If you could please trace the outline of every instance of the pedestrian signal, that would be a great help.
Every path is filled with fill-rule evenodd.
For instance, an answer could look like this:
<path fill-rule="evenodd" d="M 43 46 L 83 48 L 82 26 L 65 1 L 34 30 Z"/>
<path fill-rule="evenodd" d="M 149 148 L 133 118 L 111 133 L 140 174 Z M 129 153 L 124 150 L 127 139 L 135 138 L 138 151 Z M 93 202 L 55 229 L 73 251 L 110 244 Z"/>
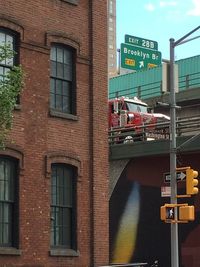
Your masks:
<path fill-rule="evenodd" d="M 179 209 L 179 220 L 184 221 L 193 221 L 195 219 L 194 210 L 194 206 L 180 206 Z"/>
<path fill-rule="evenodd" d="M 166 222 L 167 223 L 186 223 L 189 221 L 194 221 L 195 217 L 195 211 L 194 206 L 188 206 L 188 203 L 182 203 L 178 204 L 165 204 L 165 205 L 160 207 L 160 216 L 161 220 Z M 176 217 L 175 215 L 176 212 Z"/>
<path fill-rule="evenodd" d="M 161 220 L 165 220 L 163 221 L 170 220 L 175 220 L 175 208 L 174 206 L 170 206 L 170 203 L 169 206 L 165 205 L 166 206 L 161 206 L 160 210 L 160 214 Z"/>

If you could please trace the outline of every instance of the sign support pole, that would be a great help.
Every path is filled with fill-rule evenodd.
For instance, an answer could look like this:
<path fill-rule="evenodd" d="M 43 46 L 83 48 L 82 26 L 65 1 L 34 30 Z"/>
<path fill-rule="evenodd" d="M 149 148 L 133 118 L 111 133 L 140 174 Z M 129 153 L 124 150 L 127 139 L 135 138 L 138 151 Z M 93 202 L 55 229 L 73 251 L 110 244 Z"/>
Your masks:
<path fill-rule="evenodd" d="M 176 199 L 177 193 L 176 171 L 176 100 L 175 96 L 174 79 L 174 43 L 175 41 L 172 37 L 170 40 L 170 115 L 171 119 L 170 128 L 170 171 L 171 179 L 170 183 L 171 191 L 171 204 L 177 204 L 177 197 Z M 171 266 L 174 267 L 178 267 L 179 265 L 178 241 L 178 223 L 175 223 L 171 224 Z M 177 208 L 175 208 L 175 220 L 177 220 Z"/>
<path fill-rule="evenodd" d="M 175 63 L 174 56 L 174 50 L 176 46 L 183 44 L 192 40 L 200 37 L 200 36 L 195 37 L 191 39 L 185 39 L 188 37 L 193 33 L 200 29 L 200 25 L 188 33 L 178 40 L 176 42 L 172 37 L 170 40 L 170 114 L 171 118 L 170 127 L 170 170 L 171 180 L 170 184 L 171 190 L 171 204 L 177 204 L 177 193 L 176 170 L 176 150 L 177 152 L 176 143 L 176 103 L 175 90 L 174 86 L 175 84 L 174 63 Z M 173 223 L 172 225 L 171 223 L 171 267 L 179 267 L 179 260 L 178 237 L 178 225 L 177 223 Z M 177 220 L 177 207 L 175 210 L 175 220 Z"/>

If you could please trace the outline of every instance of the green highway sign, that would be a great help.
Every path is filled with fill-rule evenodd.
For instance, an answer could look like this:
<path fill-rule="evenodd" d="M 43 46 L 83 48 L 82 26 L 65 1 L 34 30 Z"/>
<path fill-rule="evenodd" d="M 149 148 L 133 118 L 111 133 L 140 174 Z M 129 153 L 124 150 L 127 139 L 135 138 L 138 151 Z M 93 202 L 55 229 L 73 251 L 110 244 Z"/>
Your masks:
<path fill-rule="evenodd" d="M 127 43 L 131 45 L 134 45 L 149 49 L 156 50 L 158 50 L 158 43 L 155 41 L 142 38 L 129 35 L 126 34 L 125 37 L 125 43 Z"/>
<path fill-rule="evenodd" d="M 136 46 L 131 45 L 122 43 L 121 46 L 121 67 L 124 68 L 133 70 L 137 71 L 155 67 L 161 64 L 161 52 Z"/>

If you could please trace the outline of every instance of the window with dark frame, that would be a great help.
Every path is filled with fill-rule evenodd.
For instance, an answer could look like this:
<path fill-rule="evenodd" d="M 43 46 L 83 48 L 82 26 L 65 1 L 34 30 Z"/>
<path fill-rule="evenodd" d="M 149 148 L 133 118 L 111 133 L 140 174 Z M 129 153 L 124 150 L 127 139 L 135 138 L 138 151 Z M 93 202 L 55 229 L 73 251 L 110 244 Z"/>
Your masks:
<path fill-rule="evenodd" d="M 73 166 L 64 164 L 52 164 L 51 185 L 51 247 L 54 248 L 70 249 L 75 250 L 76 248 L 76 221 L 75 208 L 76 196 L 75 169 Z"/>
<path fill-rule="evenodd" d="M 8 158 L 0 157 L 0 247 L 16 247 L 17 249 L 18 243 L 18 182 L 17 167 L 17 163 L 14 159 Z"/>
<path fill-rule="evenodd" d="M 15 53 L 14 57 L 10 59 L 6 59 L 0 62 L 0 80 L 4 79 L 5 76 L 7 72 L 11 70 L 14 65 L 18 64 L 19 59 L 18 54 L 19 56 L 19 52 L 17 48 L 18 36 L 17 34 L 12 31 L 8 29 L 2 28 L 0 28 L 0 45 L 9 45 L 10 47 Z M 20 103 L 20 99 L 18 96 L 16 101 L 18 105 Z"/>
<path fill-rule="evenodd" d="M 50 57 L 51 63 L 51 69 L 50 92 L 50 106 L 51 110 L 67 114 L 71 114 L 75 115 L 75 65 L 74 60 L 75 54 L 75 50 L 70 47 L 54 44 L 51 48 L 51 53 Z"/>

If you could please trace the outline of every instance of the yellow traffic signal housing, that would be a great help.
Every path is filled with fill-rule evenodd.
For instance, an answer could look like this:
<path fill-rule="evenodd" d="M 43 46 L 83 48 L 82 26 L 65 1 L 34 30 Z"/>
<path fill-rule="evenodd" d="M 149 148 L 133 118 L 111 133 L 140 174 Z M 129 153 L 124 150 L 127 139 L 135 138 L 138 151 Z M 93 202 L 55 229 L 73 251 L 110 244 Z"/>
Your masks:
<path fill-rule="evenodd" d="M 198 172 L 192 169 L 188 168 L 187 170 L 186 168 L 186 194 L 189 195 L 193 195 L 198 193 L 199 191 L 198 186 L 197 188 L 198 183 L 198 179 L 195 178 L 198 176 Z"/>
<path fill-rule="evenodd" d="M 160 207 L 160 216 L 161 220 L 165 221 L 174 220 L 175 218 L 175 205 L 171 204 L 165 204 L 165 205 Z"/>
<path fill-rule="evenodd" d="M 165 205 L 160 207 L 160 216 L 161 220 L 166 222 L 167 223 L 185 223 L 189 221 L 193 221 L 195 218 L 194 206 L 188 206 L 188 204 L 186 203 L 182 203 L 178 204 L 165 204 Z M 175 212 L 177 212 L 176 218 L 175 216 Z"/>
<path fill-rule="evenodd" d="M 166 207 L 165 206 L 161 206 L 160 209 L 160 219 L 164 221 L 166 220 Z"/>
<path fill-rule="evenodd" d="M 182 221 L 193 221 L 195 219 L 194 210 L 194 206 L 180 206 L 179 209 L 179 220 Z"/>

